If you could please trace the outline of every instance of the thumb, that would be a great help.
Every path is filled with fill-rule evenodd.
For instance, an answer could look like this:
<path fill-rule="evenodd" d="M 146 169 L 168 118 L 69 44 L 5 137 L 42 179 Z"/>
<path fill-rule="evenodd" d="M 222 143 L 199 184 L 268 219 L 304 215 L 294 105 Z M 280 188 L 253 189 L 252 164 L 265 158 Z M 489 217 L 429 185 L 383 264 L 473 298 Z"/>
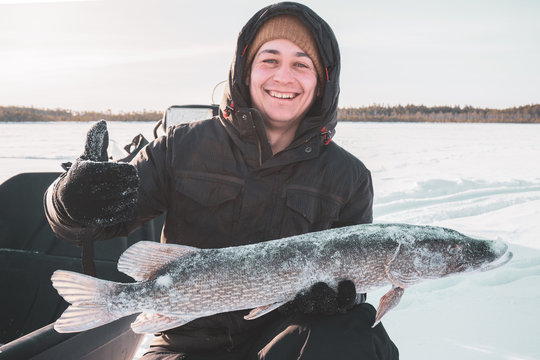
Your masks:
<path fill-rule="evenodd" d="M 101 120 L 92 125 L 87 134 L 84 152 L 79 158 L 79 160 L 87 160 L 99 162 L 104 162 L 108 161 L 107 149 L 108 145 L 108 135 L 107 124 L 105 120 Z"/>

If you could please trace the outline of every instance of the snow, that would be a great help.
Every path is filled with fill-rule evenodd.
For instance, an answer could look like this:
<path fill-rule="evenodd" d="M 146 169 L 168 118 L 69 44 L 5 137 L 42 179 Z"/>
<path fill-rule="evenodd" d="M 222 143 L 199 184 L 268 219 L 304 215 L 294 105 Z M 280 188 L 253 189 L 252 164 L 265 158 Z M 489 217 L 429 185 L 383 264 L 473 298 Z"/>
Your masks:
<path fill-rule="evenodd" d="M 167 274 L 161 276 L 156 279 L 156 284 L 159 286 L 169 288 L 173 284 L 173 280 L 171 276 L 172 275 Z"/>
<path fill-rule="evenodd" d="M 385 328 L 400 350 L 401 359 L 540 359 L 540 332 L 536 329 L 540 321 L 540 140 L 540 125 L 479 124 L 339 123 L 334 140 L 362 160 L 372 172 L 375 193 L 374 222 L 397 222 L 448 227 L 473 237 L 505 241 L 515 256 L 507 265 L 491 271 L 424 282 L 407 289 L 399 305 L 382 318 Z M 82 153 L 85 136 L 90 124 L 84 123 L 10 124 L 0 122 L 0 182 L 22 171 L 61 171 L 60 163 L 73 160 Z M 108 123 L 110 139 L 122 145 L 130 142 L 132 137 L 141 132 L 150 140 L 153 123 Z M 368 294 L 368 301 L 377 306 L 380 298 L 389 288 Z"/>
<path fill-rule="evenodd" d="M 540 359 L 540 339 L 537 326 L 540 322 L 540 180 L 540 127 L 532 125 L 484 124 L 348 124 L 340 123 L 335 140 L 361 159 L 372 171 L 375 193 L 374 222 L 401 222 L 442 226 L 457 230 L 473 237 L 506 241 L 515 256 L 507 265 L 492 271 L 425 282 L 406 290 L 400 304 L 382 319 L 384 326 L 400 350 L 401 359 Z M 368 294 L 368 301 L 377 304 L 384 291 Z"/>

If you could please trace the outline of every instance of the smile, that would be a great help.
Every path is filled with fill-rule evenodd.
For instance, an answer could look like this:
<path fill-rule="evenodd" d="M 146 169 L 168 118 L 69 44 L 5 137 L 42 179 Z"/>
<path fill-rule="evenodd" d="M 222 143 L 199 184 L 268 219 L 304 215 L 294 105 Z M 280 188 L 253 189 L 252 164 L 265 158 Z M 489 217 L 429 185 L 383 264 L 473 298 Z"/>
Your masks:
<path fill-rule="evenodd" d="M 280 92 L 269 90 L 266 92 L 271 96 L 275 98 L 282 99 L 292 99 L 298 96 L 298 94 L 297 93 L 285 92 Z"/>

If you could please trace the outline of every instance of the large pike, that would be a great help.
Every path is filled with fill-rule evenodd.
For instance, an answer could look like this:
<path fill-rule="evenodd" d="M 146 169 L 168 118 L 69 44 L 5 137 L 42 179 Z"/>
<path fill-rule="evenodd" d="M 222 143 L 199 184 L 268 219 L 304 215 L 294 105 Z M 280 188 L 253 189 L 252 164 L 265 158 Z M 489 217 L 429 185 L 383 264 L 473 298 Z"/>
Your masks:
<path fill-rule="evenodd" d="M 56 323 L 54 328 L 59 332 L 77 332 L 93 328 L 134 313 L 141 313 L 132 324 L 133 331 L 139 333 L 153 333 L 177 327 L 197 318 L 223 312 L 245 309 L 253 309 L 245 318 L 249 320 L 263 315 L 293 299 L 298 292 L 322 281 L 335 287 L 340 280 L 349 279 L 354 282 L 359 293 L 390 285 L 392 289 L 381 298 L 374 326 L 384 314 L 397 305 L 405 289 L 423 280 L 439 278 L 453 274 L 494 269 L 508 262 L 512 256 L 503 242 L 473 239 L 453 230 L 437 227 L 400 224 L 372 224 L 344 227 L 243 246 L 215 249 L 201 249 L 178 245 L 143 242 L 136 243 L 124 252 L 118 261 L 118 269 L 134 278 L 136 283 L 116 283 L 62 270 L 55 271 L 51 279 L 59 294 L 71 304 Z"/>

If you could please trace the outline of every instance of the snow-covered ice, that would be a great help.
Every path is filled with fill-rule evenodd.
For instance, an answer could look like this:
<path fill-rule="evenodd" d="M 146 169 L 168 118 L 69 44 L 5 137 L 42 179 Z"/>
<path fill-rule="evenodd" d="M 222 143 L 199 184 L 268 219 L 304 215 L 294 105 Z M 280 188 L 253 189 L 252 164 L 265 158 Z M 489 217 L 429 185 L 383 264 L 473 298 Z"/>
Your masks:
<path fill-rule="evenodd" d="M 375 222 L 401 222 L 449 227 L 474 237 L 503 240 L 509 243 L 515 258 L 501 268 L 489 272 L 443 279 L 422 283 L 406 291 L 400 304 L 382 320 L 385 327 L 399 348 L 402 359 L 540 359 L 540 333 L 537 327 L 540 322 L 540 140 L 540 126 L 499 124 L 357 124 L 339 123 L 336 140 L 361 159 L 372 170 L 376 198 L 374 208 Z M 368 301 L 375 304 L 385 291 L 368 294 Z"/>
<path fill-rule="evenodd" d="M 484 124 L 339 123 L 334 140 L 361 159 L 372 172 L 375 192 L 374 222 L 401 222 L 449 227 L 474 237 L 501 240 L 509 243 L 515 258 L 503 267 L 489 272 L 430 281 L 414 286 L 406 291 L 398 307 L 385 316 L 383 322 L 389 334 L 399 348 L 402 359 L 540 359 L 540 277 L 540 125 Z M 73 160 L 81 154 L 89 123 L 26 123 L 22 124 L 0 123 L 0 182 L 22 171 L 61 171 L 60 163 Z M 120 145 L 129 143 L 132 137 L 141 132 L 150 140 L 153 123 L 108 123 L 110 138 Z M 376 306 L 386 289 L 368 295 L 368 300 Z"/>

